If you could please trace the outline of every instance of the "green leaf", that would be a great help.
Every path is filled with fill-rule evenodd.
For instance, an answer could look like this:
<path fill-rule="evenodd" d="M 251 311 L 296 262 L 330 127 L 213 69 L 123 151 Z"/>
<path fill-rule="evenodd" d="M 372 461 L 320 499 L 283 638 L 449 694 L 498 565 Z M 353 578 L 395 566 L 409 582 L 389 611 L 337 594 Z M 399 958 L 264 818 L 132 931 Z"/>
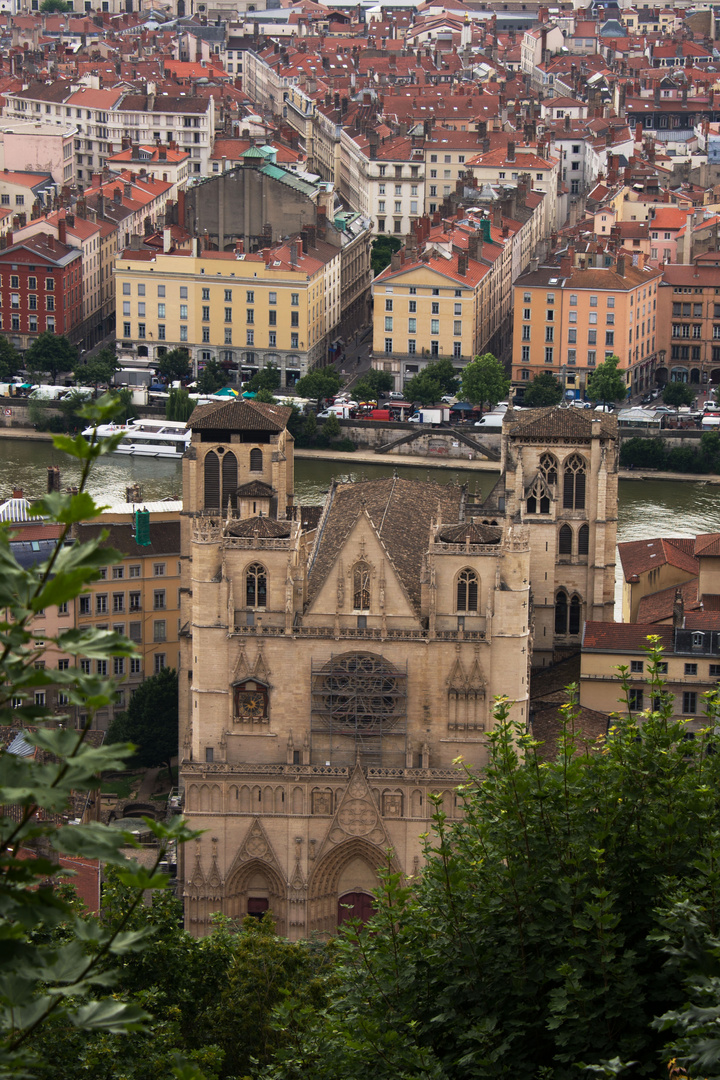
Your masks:
<path fill-rule="evenodd" d="M 152 1017 L 147 1012 L 135 1004 L 128 1004 L 112 999 L 103 999 L 78 1008 L 74 1013 L 69 1013 L 69 1018 L 74 1025 L 87 1031 L 102 1030 L 118 1034 L 142 1031 L 146 1022 Z"/>

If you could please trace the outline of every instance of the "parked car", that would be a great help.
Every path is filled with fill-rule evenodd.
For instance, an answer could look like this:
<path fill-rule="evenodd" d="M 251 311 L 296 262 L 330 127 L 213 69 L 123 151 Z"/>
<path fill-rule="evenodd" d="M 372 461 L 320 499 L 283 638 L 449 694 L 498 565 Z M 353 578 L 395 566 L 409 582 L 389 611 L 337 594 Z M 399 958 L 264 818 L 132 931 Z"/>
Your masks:
<path fill-rule="evenodd" d="M 396 401 L 404 401 L 405 399 L 403 393 L 398 391 L 391 391 L 388 395 L 388 399 Z"/>
<path fill-rule="evenodd" d="M 572 401 L 572 405 L 577 408 L 584 409 L 592 409 L 592 403 L 581 399 L 575 399 Z"/>
<path fill-rule="evenodd" d="M 669 415 L 676 415 L 676 409 L 665 405 L 661 405 L 655 406 L 653 405 L 650 407 L 654 412 Z"/>
<path fill-rule="evenodd" d="M 453 395 L 445 395 L 441 397 L 441 402 L 448 404 L 456 404 L 457 398 Z"/>
<path fill-rule="evenodd" d="M 594 411 L 609 413 L 614 411 L 614 404 L 600 404 L 595 406 Z"/>

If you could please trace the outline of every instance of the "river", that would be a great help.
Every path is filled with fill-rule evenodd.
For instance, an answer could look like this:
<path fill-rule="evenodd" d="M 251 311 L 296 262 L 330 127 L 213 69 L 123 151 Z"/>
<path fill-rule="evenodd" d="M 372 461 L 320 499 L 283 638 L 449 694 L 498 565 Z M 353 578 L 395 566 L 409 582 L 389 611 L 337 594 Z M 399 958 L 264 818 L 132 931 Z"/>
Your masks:
<path fill-rule="evenodd" d="M 620 480 L 619 486 L 618 542 L 656 536 L 693 536 L 697 533 L 720 531 L 720 489 L 702 482 Z M 181 495 L 181 463 L 176 460 L 130 458 L 117 455 L 100 459 L 93 473 L 90 489 L 98 501 L 123 501 L 127 485 L 138 482 L 147 501 Z M 21 487 L 28 497 L 37 497 L 45 491 L 48 464 L 60 466 L 62 487 L 77 484 L 80 471 L 74 460 L 58 452 L 48 443 L 10 439 L 0 441 L 3 464 L 0 468 L 0 498 L 9 497 L 13 487 Z M 393 465 L 297 459 L 295 469 L 297 501 L 304 504 L 321 503 L 333 475 L 340 480 L 371 479 L 393 473 Z M 468 483 L 471 491 L 487 494 L 497 480 L 497 474 L 459 469 L 435 469 L 421 466 L 400 466 L 402 477 L 446 483 Z M 616 578 L 619 597 L 620 581 L 619 572 Z"/>

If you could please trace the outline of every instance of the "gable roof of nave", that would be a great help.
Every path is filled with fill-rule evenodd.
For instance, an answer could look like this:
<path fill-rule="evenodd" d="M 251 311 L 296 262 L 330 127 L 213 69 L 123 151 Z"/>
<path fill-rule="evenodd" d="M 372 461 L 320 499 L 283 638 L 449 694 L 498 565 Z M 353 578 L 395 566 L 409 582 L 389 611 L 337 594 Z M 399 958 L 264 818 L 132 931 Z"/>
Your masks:
<path fill-rule="evenodd" d="M 457 522 L 460 514 L 461 490 L 458 486 L 390 477 L 375 480 L 337 485 L 330 494 L 331 503 L 314 552 L 308 585 L 308 603 L 312 603 L 330 572 L 359 515 L 367 513 L 416 611 L 420 612 L 421 587 L 420 582 L 423 558 L 429 547 L 431 522 L 439 516 L 443 522 Z"/>
<path fill-rule="evenodd" d="M 591 439 L 593 422 L 600 422 L 600 434 L 605 437 L 617 437 L 617 419 L 613 414 L 598 413 L 592 410 L 582 410 L 575 408 L 548 407 L 536 409 L 508 412 L 504 414 L 503 425 L 511 425 L 509 433 L 512 437 L 539 439 L 557 437 Z"/>

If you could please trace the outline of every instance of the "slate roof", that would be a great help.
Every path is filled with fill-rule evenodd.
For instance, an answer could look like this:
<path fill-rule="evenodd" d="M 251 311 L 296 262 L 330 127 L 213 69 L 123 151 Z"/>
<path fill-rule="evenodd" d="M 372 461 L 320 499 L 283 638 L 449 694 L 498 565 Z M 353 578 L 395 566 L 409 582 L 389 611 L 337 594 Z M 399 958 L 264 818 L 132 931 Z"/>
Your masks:
<path fill-rule="evenodd" d="M 149 546 L 138 546 L 133 535 L 134 526 L 130 523 L 83 524 L 77 525 L 76 537 L 80 543 L 95 538 L 106 530 L 109 535 L 103 546 L 119 549 L 126 556 L 146 556 L 175 555 L 180 553 L 180 522 L 155 521 L 151 520 L 149 532 L 151 542 Z M 138 503 L 136 509 L 143 509 Z"/>
<path fill-rule="evenodd" d="M 619 543 L 618 548 L 624 575 L 626 582 L 631 583 L 638 575 L 656 567 L 667 564 L 674 566 L 693 576 L 699 574 L 699 563 L 692 553 L 698 538 L 655 538 L 648 540 L 642 540 Z"/>
<path fill-rule="evenodd" d="M 429 548 L 431 522 L 439 517 L 448 522 L 459 519 L 461 492 L 459 488 L 428 482 L 389 477 L 370 481 L 336 485 L 330 490 L 328 511 L 314 549 L 308 583 L 308 604 L 314 600 L 333 566 L 341 548 L 358 518 L 363 512 L 367 513 L 386 549 L 389 558 L 419 616 L 420 612 L 421 587 L 420 582 L 423 557 Z"/>
<path fill-rule="evenodd" d="M 273 494 L 274 489 L 269 485 L 262 481 L 255 479 L 238 487 L 236 493 L 239 497 L 256 498 L 270 498 Z"/>
<path fill-rule="evenodd" d="M 447 543 L 464 544 L 468 539 L 471 544 L 498 544 L 502 537 L 502 528 L 498 526 L 493 526 L 482 523 L 467 522 L 441 529 L 440 540 Z"/>
<path fill-rule="evenodd" d="M 291 530 L 290 523 L 281 521 L 265 516 L 256 516 L 232 523 L 227 530 L 228 534 L 235 537 L 268 538 L 286 538 L 290 536 Z"/>
<path fill-rule="evenodd" d="M 600 422 L 600 435 L 613 438 L 617 436 L 617 418 L 611 414 L 590 412 L 573 408 L 548 407 L 548 408 L 514 411 L 507 411 L 504 415 L 504 425 L 510 437 L 541 439 L 550 437 L 565 437 L 575 439 L 591 439 L 593 422 Z"/>
<path fill-rule="evenodd" d="M 188 422 L 188 427 L 195 430 L 264 431 L 279 433 L 285 428 L 293 410 L 290 407 L 257 402 L 246 400 L 233 400 L 226 403 L 209 403 L 195 408 Z"/>

